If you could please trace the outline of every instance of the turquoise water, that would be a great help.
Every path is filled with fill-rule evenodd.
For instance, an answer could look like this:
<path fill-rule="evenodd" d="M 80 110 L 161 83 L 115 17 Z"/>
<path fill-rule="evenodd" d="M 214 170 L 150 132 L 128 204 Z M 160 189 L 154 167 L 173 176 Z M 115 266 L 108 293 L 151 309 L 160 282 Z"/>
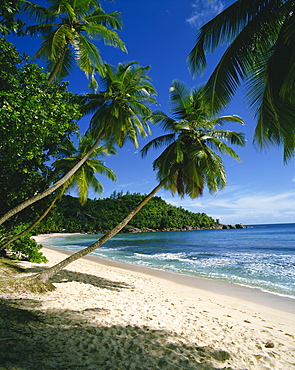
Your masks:
<path fill-rule="evenodd" d="M 186 274 L 220 280 L 254 288 L 295 299 L 295 224 L 278 224 L 274 225 L 253 225 L 253 228 L 245 229 L 214 230 L 167 232 L 128 234 L 119 234 L 99 248 L 93 254 L 107 259 Z M 72 235 L 68 236 L 49 238 L 42 241 L 43 245 L 67 250 L 76 251 L 90 245 L 98 239 L 100 235 Z"/>

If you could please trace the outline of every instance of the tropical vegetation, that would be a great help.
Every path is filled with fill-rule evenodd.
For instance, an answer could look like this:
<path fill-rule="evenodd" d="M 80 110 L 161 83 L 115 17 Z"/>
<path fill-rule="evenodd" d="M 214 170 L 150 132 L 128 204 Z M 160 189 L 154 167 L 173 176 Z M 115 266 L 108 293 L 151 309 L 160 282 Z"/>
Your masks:
<path fill-rule="evenodd" d="M 97 234 L 106 232 L 112 229 L 126 217 L 130 211 L 143 201 L 146 195 L 137 193 L 133 194 L 120 192 L 115 191 L 110 197 L 99 199 L 88 199 L 84 206 L 82 205 L 77 198 L 69 195 L 63 196 L 47 217 L 34 228 L 34 234 L 42 234 L 59 232 L 63 232 L 76 233 L 74 232 Z M 215 224 L 216 220 L 204 213 L 193 213 L 181 207 L 173 206 L 167 203 L 160 197 L 154 196 L 150 201 L 128 224 L 136 229 L 134 230 L 148 231 L 182 229 L 186 229 L 209 228 Z"/>
<path fill-rule="evenodd" d="M 191 52 L 188 59 L 189 65 L 194 75 L 201 73 L 206 67 L 206 54 L 213 51 L 219 46 L 225 44 L 229 45 L 206 84 L 206 94 L 213 110 L 218 111 L 229 103 L 238 88 L 242 83 L 246 83 L 247 93 L 246 97 L 249 105 L 254 111 L 257 121 L 255 133 L 255 140 L 261 148 L 269 145 L 283 145 L 285 162 L 289 161 L 294 155 L 295 139 L 295 77 L 294 69 L 295 61 L 295 3 L 291 0 L 237 0 L 214 18 L 204 25 L 198 32 L 196 43 Z"/>
<path fill-rule="evenodd" d="M 68 181 L 72 176 L 83 164 L 102 141 L 107 145 L 114 145 L 123 146 L 126 140 L 132 141 L 136 148 L 138 146 L 137 135 L 145 137 L 149 128 L 147 121 L 147 115 L 152 114 L 149 105 L 157 101 L 153 96 L 156 92 L 147 75 L 148 67 L 142 67 L 133 61 L 129 63 L 121 64 L 116 68 L 106 64 L 105 67 L 105 77 L 101 79 L 101 91 L 79 98 L 80 105 L 83 104 L 82 110 L 84 114 L 94 112 L 87 134 L 92 136 L 93 144 L 80 160 L 69 172 L 52 184 L 46 189 L 14 207 L 0 218 L 0 225 L 27 207 L 51 194 Z"/>
<path fill-rule="evenodd" d="M 22 1 L 23 8 L 33 20 L 40 23 L 28 26 L 26 30 L 31 36 L 42 35 L 42 45 L 33 58 L 41 57 L 45 57 L 47 64 L 47 70 L 50 71 L 49 82 L 53 81 L 56 77 L 59 79 L 68 75 L 72 69 L 75 61 L 80 69 L 85 72 L 86 76 L 90 78 L 90 87 L 96 89 L 98 84 L 95 78 L 96 71 L 103 77 L 104 73 L 103 61 L 98 48 L 91 40 L 103 40 L 105 44 L 117 47 L 124 51 L 127 51 L 124 43 L 115 31 L 122 29 L 120 12 L 105 13 L 97 0 L 70 0 L 66 1 L 62 0 L 52 0 L 48 8 L 43 7 L 29 1 Z"/>
<path fill-rule="evenodd" d="M 0 36 L 0 103 L 0 122 L 1 126 L 0 135 L 0 184 L 0 205 L 1 213 L 4 214 L 19 203 L 28 199 L 47 188 L 52 181 L 53 169 L 49 163 L 57 154 L 61 145 L 78 131 L 77 121 L 81 116 L 80 109 L 76 95 L 68 92 L 66 83 L 53 82 L 49 87 L 46 76 L 40 67 L 21 58 L 13 46 Z"/>
<path fill-rule="evenodd" d="M 5 241 L 5 235 L 3 235 L 0 246 L 0 250 L 9 250 L 14 256 L 14 249 L 18 252 L 18 257 L 28 258 L 32 261 L 32 254 L 19 253 L 19 249 L 17 247 L 19 243 L 18 240 L 22 238 L 34 229 L 48 214 L 54 206 L 55 204 L 63 195 L 68 190 L 76 187 L 78 191 L 80 205 L 85 205 L 88 195 L 89 189 L 91 188 L 102 197 L 103 186 L 96 176 L 97 174 L 105 176 L 111 180 L 116 181 L 116 175 L 112 170 L 105 166 L 105 164 L 100 158 L 106 155 L 115 154 L 115 150 L 110 150 L 103 147 L 98 147 L 91 155 L 63 186 L 58 189 L 49 205 L 45 210 L 34 222 L 12 237 L 11 230 Z M 77 149 L 69 139 L 65 144 L 59 148 L 59 158 L 52 163 L 52 165 L 55 169 L 54 174 L 55 177 L 63 176 L 63 174 L 68 172 L 85 154 L 92 145 L 92 138 L 87 135 L 79 139 L 79 146 Z M 20 226 L 16 229 L 18 230 Z"/>
<path fill-rule="evenodd" d="M 122 210 L 122 219 L 115 218 L 117 225 L 106 223 L 107 214 L 100 213 L 100 227 L 108 231 L 98 241 L 39 274 L 35 278 L 43 283 L 70 263 L 93 251 L 119 232 L 132 220 L 142 228 L 146 227 L 143 219 L 147 208 L 142 208 L 151 200 L 151 210 L 155 213 L 154 201 L 163 212 L 152 219 L 156 220 L 153 226 L 168 227 L 173 224 L 175 209 L 166 210 L 158 196 L 153 198 L 160 189 L 170 190 L 172 194 L 194 198 L 202 195 L 205 188 L 214 193 L 226 186 L 226 174 L 221 155 L 228 155 L 239 162 L 239 157 L 230 145 L 244 146 L 245 142 L 243 134 L 222 129 L 225 122 L 244 123 L 238 116 L 218 116 L 224 106 L 210 104 L 207 86 L 190 90 L 183 82 L 174 80 L 170 88 L 171 117 L 159 110 L 152 113 L 151 106 L 156 103 L 156 91 L 148 76 L 149 67 L 142 67 L 135 62 L 121 63 L 116 67 L 104 62 L 96 46 L 89 39 L 101 38 L 108 44 L 126 50 L 116 31 L 121 28 L 120 13 L 105 14 L 97 0 L 70 1 L 52 0 L 48 9 L 26 0 L 13 2 L 12 17 L 4 15 L 0 20 L 4 28 L 0 32 L 5 33 L 5 27 L 14 27 L 16 13 L 22 8 L 38 24 L 26 26 L 26 31 L 32 35 L 42 34 L 42 45 L 34 58 L 45 56 L 49 73 L 45 74 L 33 63 L 22 64 L 15 50 L 3 40 L 1 44 L 3 52 L 0 60 L 3 67 L 0 71 L 2 108 L 1 117 L 0 160 L 4 170 L 1 174 L 4 210 L 0 219 L 0 224 L 6 223 L 1 229 L 0 242 L 14 228 L 23 231 L 28 222 L 44 219 L 36 227 L 61 228 L 63 216 L 58 203 L 54 204 L 70 185 L 77 183 L 82 203 L 86 202 L 88 186 L 94 185 L 94 189 L 99 192 L 103 189 L 93 177 L 98 171 L 116 178 L 103 164 L 94 162 L 95 154 L 106 152 L 113 153 L 116 147 L 122 147 L 128 139 L 138 148 L 138 136 L 145 137 L 150 133 L 149 122 L 160 125 L 164 134 L 150 141 L 142 150 L 143 156 L 152 148 L 165 148 L 152 165 L 157 174 L 158 184 L 147 196 L 125 194 L 115 199 L 117 210 L 127 201 L 128 209 Z M 79 97 L 67 91 L 67 84 L 57 81 L 70 73 L 75 62 L 90 77 L 92 92 Z M 78 151 L 73 150 L 71 142 L 78 131 L 77 121 L 81 116 L 92 114 L 87 131 Z M 202 215 L 194 216 L 183 210 L 181 223 L 193 222 L 195 226 L 213 223 L 209 216 Z M 46 220 L 44 210 L 51 207 L 51 216 Z M 19 178 L 25 186 L 11 187 Z M 98 217 L 91 211 L 86 218 Z M 97 72 L 100 77 L 97 86 L 95 76 Z M 65 197 L 64 202 L 72 202 L 71 198 Z M 69 222 L 65 228 L 74 227 Z M 71 220 L 71 215 L 67 213 L 67 219 Z M 24 28 L 20 23 L 19 32 Z"/>
<path fill-rule="evenodd" d="M 2 0 L 0 4 L 0 34 L 5 35 L 7 35 L 11 33 L 11 32 L 15 34 L 23 34 L 23 28 L 25 24 L 24 21 L 16 17 L 20 9 L 21 0 Z"/>
<path fill-rule="evenodd" d="M 72 262 L 94 251 L 123 229 L 132 219 L 152 198 L 161 188 L 169 189 L 173 194 L 177 192 L 182 197 L 186 195 L 195 198 L 201 195 L 206 185 L 210 192 L 216 192 L 226 186 L 226 177 L 222 160 L 218 153 L 229 155 L 236 160 L 239 160 L 239 156 L 227 143 L 243 146 L 245 142 L 243 134 L 225 130 L 216 129 L 215 125 L 222 125 L 225 121 L 243 123 L 242 119 L 237 116 L 222 116 L 217 118 L 213 116 L 211 111 L 203 97 L 203 87 L 190 90 L 185 84 L 179 81 L 174 81 L 170 89 L 172 118 L 168 117 L 164 112 L 158 111 L 149 118 L 155 122 L 160 122 L 164 130 L 169 131 L 167 135 L 154 139 L 141 150 L 144 156 L 151 147 L 157 148 L 168 145 L 161 155 L 154 162 L 154 170 L 156 170 L 159 181 L 158 185 L 115 227 L 90 246 L 71 255 L 62 261 L 37 275 L 35 279 L 45 283 L 58 272 Z"/>

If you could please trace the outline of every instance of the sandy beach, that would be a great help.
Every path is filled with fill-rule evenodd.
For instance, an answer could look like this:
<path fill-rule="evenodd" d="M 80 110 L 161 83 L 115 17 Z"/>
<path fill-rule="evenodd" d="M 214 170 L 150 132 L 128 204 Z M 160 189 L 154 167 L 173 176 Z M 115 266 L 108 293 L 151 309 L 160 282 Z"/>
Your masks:
<path fill-rule="evenodd" d="M 204 279 L 200 279 L 197 286 L 162 273 L 155 271 L 118 265 L 91 257 L 79 260 L 71 264 L 52 279 L 56 290 L 43 294 L 13 293 L 9 292 L 1 293 L 1 302 L 9 301 L 16 310 L 27 309 L 34 315 L 23 322 L 15 322 L 11 313 L 11 329 L 6 335 L 1 332 L 0 345 L 6 351 L 0 369 L 170 369 L 233 369 L 238 370 L 279 369 L 295 369 L 295 312 L 292 312 L 293 303 L 283 299 L 275 298 L 249 289 L 252 293 L 242 298 L 246 291 L 226 285 Z M 40 265 L 24 262 L 18 263 L 26 269 L 26 274 L 36 272 L 65 258 L 65 252 L 43 247 L 43 252 L 50 262 Z"/>

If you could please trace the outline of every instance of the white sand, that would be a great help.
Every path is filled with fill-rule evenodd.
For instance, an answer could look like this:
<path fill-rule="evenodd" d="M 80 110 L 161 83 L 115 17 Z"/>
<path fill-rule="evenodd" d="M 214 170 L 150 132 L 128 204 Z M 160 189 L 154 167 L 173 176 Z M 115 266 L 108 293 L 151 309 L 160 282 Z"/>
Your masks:
<path fill-rule="evenodd" d="M 295 369 L 295 314 L 276 309 L 234 297 L 183 285 L 158 277 L 135 271 L 120 268 L 86 259 L 81 259 L 71 264 L 51 280 L 57 289 L 42 295 L 21 295 L 22 300 L 33 299 L 40 304 L 33 309 L 44 315 L 44 323 L 40 327 L 38 336 L 34 331 L 32 340 L 36 340 L 36 347 L 45 341 L 50 350 L 43 359 L 31 354 L 35 367 L 31 365 L 30 369 L 125 369 L 228 369 L 243 370 L 276 369 L 280 370 Z M 57 250 L 43 248 L 43 253 L 49 260 L 48 264 L 35 265 L 25 262 L 20 264 L 33 272 L 47 265 L 52 265 L 65 258 L 65 254 Z"/>

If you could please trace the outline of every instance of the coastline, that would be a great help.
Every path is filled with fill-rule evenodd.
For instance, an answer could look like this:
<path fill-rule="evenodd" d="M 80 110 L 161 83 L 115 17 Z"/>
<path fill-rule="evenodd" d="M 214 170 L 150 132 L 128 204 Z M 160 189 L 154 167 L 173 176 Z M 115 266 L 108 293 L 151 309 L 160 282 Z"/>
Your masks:
<path fill-rule="evenodd" d="M 295 300 L 291 298 L 285 297 L 262 291 L 256 288 L 251 288 L 235 284 L 207 278 L 187 275 L 152 268 L 138 265 L 115 261 L 92 255 L 88 255 L 82 258 L 109 267 L 113 267 L 162 279 L 181 285 L 205 291 L 209 293 L 213 293 L 228 297 L 240 299 L 252 303 L 265 306 L 277 310 L 290 313 L 295 315 Z M 74 252 L 57 248 L 43 247 L 44 249 L 48 249 L 53 251 L 57 251 L 67 256 L 73 254 Z"/>
<path fill-rule="evenodd" d="M 2 299 L 16 300 L 19 308 L 33 301 L 36 306 L 30 306 L 32 312 L 37 312 L 42 318 L 42 322 L 30 324 L 30 336 L 17 333 L 22 344 L 31 345 L 32 354 L 23 358 L 21 364 L 31 369 L 80 368 L 89 370 L 98 368 L 119 369 L 223 369 L 248 370 L 277 369 L 295 369 L 295 341 L 294 314 L 228 295 L 215 292 L 209 289 L 204 289 L 204 279 L 199 280 L 202 286 L 191 286 L 167 279 L 153 270 L 151 274 L 136 265 L 140 271 L 135 271 L 125 264 L 118 264 L 90 256 L 73 262 L 51 280 L 57 289 L 41 295 L 37 294 L 2 293 Z M 43 252 L 50 262 L 39 265 L 26 262 L 18 263 L 30 273 L 34 273 L 61 260 L 71 252 L 45 247 Z M 38 356 L 43 344 L 47 346 L 46 356 Z M 17 341 L 9 351 L 17 351 Z M 13 365 L 17 365 L 17 357 Z"/>
<path fill-rule="evenodd" d="M 273 293 L 263 291 L 257 288 L 254 288 L 215 279 L 182 274 L 134 264 L 116 261 L 93 255 L 88 255 L 83 258 L 108 266 L 111 266 L 160 278 L 189 287 L 196 288 L 210 292 L 234 298 L 238 298 L 243 300 L 294 314 L 295 314 L 295 300 L 291 298 Z M 42 245 L 42 240 L 49 238 L 78 235 L 85 235 L 80 233 L 53 233 L 51 234 L 41 234 L 33 237 L 36 241 L 38 243 Z M 55 250 L 66 255 L 74 254 L 74 252 L 57 248 L 43 247 L 48 249 Z"/>

